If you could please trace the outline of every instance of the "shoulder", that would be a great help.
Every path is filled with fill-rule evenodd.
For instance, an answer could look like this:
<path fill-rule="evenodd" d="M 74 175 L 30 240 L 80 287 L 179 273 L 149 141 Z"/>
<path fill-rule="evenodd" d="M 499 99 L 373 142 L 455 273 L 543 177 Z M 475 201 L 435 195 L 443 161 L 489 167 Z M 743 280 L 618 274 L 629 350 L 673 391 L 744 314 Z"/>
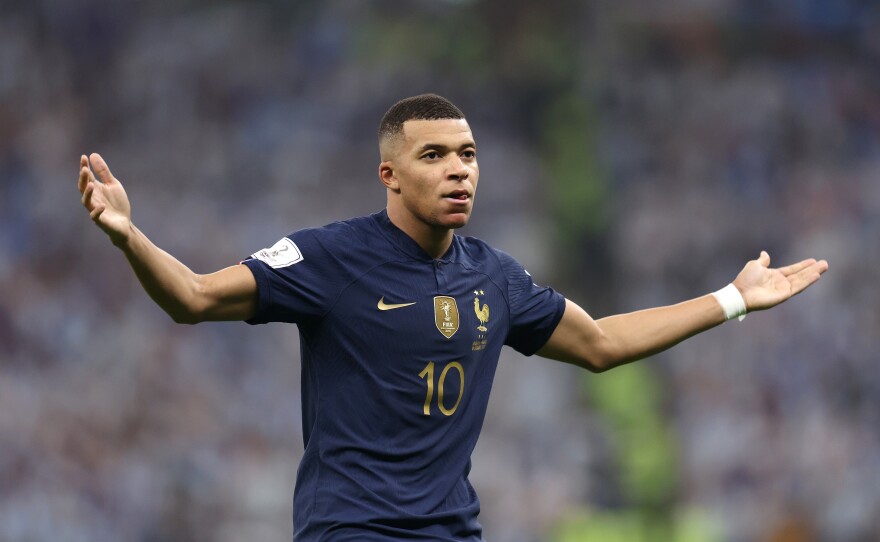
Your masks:
<path fill-rule="evenodd" d="M 370 253 L 375 254 L 381 247 L 376 233 L 374 220 L 367 216 L 338 221 L 323 226 L 300 229 L 285 236 L 302 251 L 304 255 L 308 252 L 315 252 L 346 260 L 356 256 L 360 253 Z"/>
<path fill-rule="evenodd" d="M 350 243 L 356 240 L 361 240 L 370 237 L 371 230 L 373 227 L 373 220 L 369 217 L 357 217 L 349 219 L 333 222 L 323 226 L 300 229 L 290 233 L 287 237 L 293 240 L 294 238 L 304 240 L 330 243 L 334 245 Z"/>
<path fill-rule="evenodd" d="M 489 276 L 495 283 L 508 285 L 513 281 L 520 281 L 529 274 L 516 259 L 506 252 L 490 245 L 481 239 L 473 237 L 458 237 L 461 251 L 460 263 L 465 266 Z"/>
<path fill-rule="evenodd" d="M 372 221 L 370 217 L 359 217 L 336 222 L 318 227 L 312 227 L 296 230 L 286 235 L 270 247 L 262 249 L 251 255 L 249 259 L 259 260 L 271 267 L 279 269 L 303 262 L 306 267 L 325 266 L 329 263 L 336 265 L 358 259 L 359 254 L 377 253 L 376 236 L 372 230 Z"/>
<path fill-rule="evenodd" d="M 489 276 L 496 284 L 500 285 L 514 296 L 519 296 L 519 293 L 527 291 L 534 287 L 538 288 L 531 275 L 523 265 L 507 252 L 491 246 L 482 240 L 471 237 L 461 237 L 464 258 L 465 264 Z"/>
<path fill-rule="evenodd" d="M 487 270 L 494 267 L 502 270 L 506 270 L 515 267 L 522 267 L 511 255 L 504 251 L 496 248 L 490 245 L 481 239 L 474 237 L 457 236 L 462 256 L 462 263 L 476 267 L 486 268 Z"/>

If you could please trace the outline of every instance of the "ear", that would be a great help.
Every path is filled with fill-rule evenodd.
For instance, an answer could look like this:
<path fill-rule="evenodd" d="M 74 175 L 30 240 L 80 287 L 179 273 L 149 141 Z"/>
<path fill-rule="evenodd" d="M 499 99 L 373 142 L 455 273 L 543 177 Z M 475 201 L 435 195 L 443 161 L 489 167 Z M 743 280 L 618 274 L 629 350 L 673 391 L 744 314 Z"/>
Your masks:
<path fill-rule="evenodd" d="M 380 182 L 387 188 L 395 192 L 399 192 L 399 184 L 394 169 L 392 161 L 388 160 L 381 163 L 380 162 L 378 174 L 379 173 Z"/>

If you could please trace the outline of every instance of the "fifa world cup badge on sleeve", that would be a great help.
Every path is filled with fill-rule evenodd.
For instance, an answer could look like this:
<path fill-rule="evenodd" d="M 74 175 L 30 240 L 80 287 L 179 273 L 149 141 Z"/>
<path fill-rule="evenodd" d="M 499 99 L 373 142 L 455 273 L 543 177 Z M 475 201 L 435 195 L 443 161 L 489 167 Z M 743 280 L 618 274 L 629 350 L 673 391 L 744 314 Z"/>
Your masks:
<path fill-rule="evenodd" d="M 298 263 L 304 259 L 299 249 L 295 243 L 289 239 L 285 237 L 269 248 L 263 249 L 253 254 L 252 257 L 265 263 L 274 268 L 283 268 Z"/>

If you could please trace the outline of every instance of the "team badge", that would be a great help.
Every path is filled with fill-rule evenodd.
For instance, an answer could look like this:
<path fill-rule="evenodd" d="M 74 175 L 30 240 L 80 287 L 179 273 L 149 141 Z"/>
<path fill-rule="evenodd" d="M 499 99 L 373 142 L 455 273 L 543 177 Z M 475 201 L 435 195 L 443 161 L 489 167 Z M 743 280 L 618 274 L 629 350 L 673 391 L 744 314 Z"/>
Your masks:
<path fill-rule="evenodd" d="M 434 296 L 435 322 L 437 329 L 447 338 L 451 338 L 457 331 L 459 327 L 459 314 L 456 302 L 453 297 L 445 296 Z"/>
<path fill-rule="evenodd" d="M 488 330 L 485 326 L 489 319 L 489 308 L 487 304 L 480 305 L 480 301 L 478 297 L 474 297 L 474 310 L 478 320 L 479 320 L 480 324 L 476 329 L 482 332 L 486 332 Z M 479 292 L 475 291 L 475 296 L 485 294 L 481 289 Z"/>
<path fill-rule="evenodd" d="M 486 348 L 487 344 L 486 334 L 487 330 L 486 324 L 488 324 L 490 312 L 488 304 L 481 304 L 479 296 L 484 294 L 484 290 L 474 290 L 474 312 L 480 324 L 475 328 L 479 333 L 476 340 L 472 343 L 472 350 L 482 350 Z"/>

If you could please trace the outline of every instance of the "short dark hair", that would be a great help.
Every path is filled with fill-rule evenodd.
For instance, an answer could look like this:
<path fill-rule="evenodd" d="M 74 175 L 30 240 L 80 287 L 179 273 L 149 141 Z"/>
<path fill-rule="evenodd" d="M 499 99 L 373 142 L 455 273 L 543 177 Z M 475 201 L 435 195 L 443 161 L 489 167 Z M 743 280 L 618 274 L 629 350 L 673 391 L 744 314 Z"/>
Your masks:
<path fill-rule="evenodd" d="M 403 124 L 409 120 L 430 120 L 453 119 L 463 119 L 464 115 L 461 110 L 446 98 L 432 93 L 427 93 L 403 99 L 394 104 L 383 116 L 378 133 L 380 141 L 384 138 L 399 135 L 403 130 Z"/>

